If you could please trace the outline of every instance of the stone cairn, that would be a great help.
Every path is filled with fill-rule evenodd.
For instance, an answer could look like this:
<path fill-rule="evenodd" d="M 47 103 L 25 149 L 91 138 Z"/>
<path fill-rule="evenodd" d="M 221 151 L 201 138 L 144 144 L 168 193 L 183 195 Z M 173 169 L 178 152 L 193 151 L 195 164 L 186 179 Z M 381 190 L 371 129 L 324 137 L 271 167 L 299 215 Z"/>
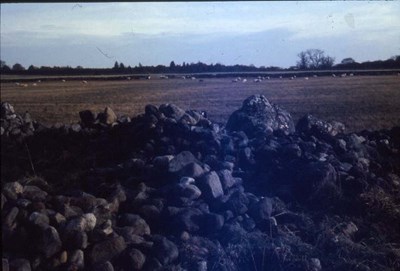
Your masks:
<path fill-rule="evenodd" d="M 199 112 L 192 110 L 186 111 L 172 104 L 164 104 L 158 107 L 147 105 L 143 114 L 133 118 L 118 116 L 108 107 L 98 115 L 88 110 L 80 112 L 80 123 L 47 127 L 32 120 L 29 113 L 19 116 L 9 103 L 1 103 L 2 185 L 1 201 L 2 219 L 2 270 L 20 271 L 43 270 L 312 270 L 400 270 L 400 153 L 400 128 L 346 134 L 343 124 L 336 122 L 329 123 L 307 115 L 294 124 L 289 113 L 268 101 L 264 96 L 256 95 L 246 99 L 241 108 L 233 113 L 225 126 L 214 123 Z"/>

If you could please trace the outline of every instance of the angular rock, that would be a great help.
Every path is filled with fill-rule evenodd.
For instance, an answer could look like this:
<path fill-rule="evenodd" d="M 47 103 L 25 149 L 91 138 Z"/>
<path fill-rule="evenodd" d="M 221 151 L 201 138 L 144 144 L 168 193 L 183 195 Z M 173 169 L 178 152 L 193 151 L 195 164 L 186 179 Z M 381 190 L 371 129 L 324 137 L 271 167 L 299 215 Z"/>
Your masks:
<path fill-rule="evenodd" d="M 211 199 L 216 199 L 224 195 L 223 189 L 219 178 L 216 172 L 215 171 L 211 171 L 203 176 L 199 181 L 199 186 L 202 192 L 206 198 Z"/>
<path fill-rule="evenodd" d="M 275 105 L 271 105 L 267 99 L 262 95 L 252 95 L 243 102 L 242 107 L 230 116 L 226 126 L 226 129 L 230 131 L 244 131 L 249 138 L 254 137 L 259 134 L 268 135 L 275 131 L 280 131 L 287 135 L 293 133 L 295 130 L 293 121 L 291 115 L 287 112 Z"/>
<path fill-rule="evenodd" d="M 200 197 L 202 193 L 201 192 L 201 191 L 196 185 L 192 184 L 184 184 L 180 183 L 174 186 L 173 195 L 175 198 L 177 195 L 187 198 L 191 200 L 194 200 Z"/>
<path fill-rule="evenodd" d="M 6 102 L 2 102 L 1 105 L 1 118 L 5 119 L 7 116 L 15 114 L 15 112 L 14 108 L 10 103 Z"/>
<path fill-rule="evenodd" d="M 191 163 L 199 163 L 192 153 L 188 151 L 183 151 L 174 157 L 170 162 L 168 168 L 169 172 L 174 173 L 176 173 L 180 171 L 187 165 Z"/>
<path fill-rule="evenodd" d="M 237 180 L 233 177 L 231 171 L 226 169 L 224 169 L 217 172 L 220 179 L 222 186 L 225 191 L 225 192 L 230 188 L 237 184 Z"/>

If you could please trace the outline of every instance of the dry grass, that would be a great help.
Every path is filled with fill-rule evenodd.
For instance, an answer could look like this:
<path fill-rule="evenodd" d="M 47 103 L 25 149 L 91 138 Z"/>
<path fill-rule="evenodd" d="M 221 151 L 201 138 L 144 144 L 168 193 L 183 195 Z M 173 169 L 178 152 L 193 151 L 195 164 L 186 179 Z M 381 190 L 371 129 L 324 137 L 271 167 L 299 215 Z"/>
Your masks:
<path fill-rule="evenodd" d="M 203 79 L 205 81 L 176 79 L 163 80 L 159 79 L 123 81 L 89 81 L 86 86 L 80 81 L 53 81 L 37 83 L 36 87 L 31 83 L 26 87 L 17 86 L 13 83 L 1 83 L 1 101 L 7 101 L 13 104 L 17 112 L 29 111 L 35 119 L 48 124 L 58 122 L 75 122 L 79 120 L 78 111 L 85 109 L 90 109 L 99 112 L 106 106 L 110 106 L 119 114 L 125 114 L 131 116 L 142 113 L 146 104 L 159 105 L 163 103 L 173 103 L 185 109 L 206 110 L 212 120 L 219 122 L 226 122 L 228 116 L 239 107 L 244 99 L 253 94 L 263 94 L 272 102 L 277 104 L 289 111 L 296 120 L 308 112 L 322 119 L 340 121 L 346 124 L 348 131 L 358 131 L 364 129 L 374 129 L 389 128 L 400 124 L 400 76 L 356 76 L 342 78 L 320 77 L 307 80 L 300 78 L 294 80 L 284 79 L 273 79 L 257 83 L 249 79 L 247 83 L 232 83 L 230 79 Z"/>

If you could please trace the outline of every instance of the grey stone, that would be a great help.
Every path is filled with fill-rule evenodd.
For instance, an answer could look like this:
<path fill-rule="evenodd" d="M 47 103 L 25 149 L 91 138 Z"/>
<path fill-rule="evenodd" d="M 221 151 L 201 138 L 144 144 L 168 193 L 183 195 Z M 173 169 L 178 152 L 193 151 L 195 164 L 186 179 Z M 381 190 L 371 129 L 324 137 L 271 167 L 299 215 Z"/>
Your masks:
<path fill-rule="evenodd" d="M 9 182 L 4 184 L 2 189 L 3 189 L 2 193 L 9 199 L 12 200 L 16 200 L 18 197 L 18 195 L 22 194 L 24 190 L 24 187 L 18 182 Z"/>
<path fill-rule="evenodd" d="M 73 124 L 72 124 L 70 128 L 71 130 L 72 131 L 76 133 L 79 133 L 82 129 L 81 125 L 79 124 L 75 124 L 77 123 Z"/>
<path fill-rule="evenodd" d="M 275 131 L 281 131 L 287 135 L 295 131 L 294 124 L 291 115 L 287 112 L 275 105 L 271 105 L 267 99 L 262 95 L 253 95 L 246 99 L 243 103 L 241 108 L 233 113 L 229 118 L 226 127 L 227 130 L 232 131 L 244 131 L 248 137 L 254 137 L 261 133 L 267 135 Z"/>
<path fill-rule="evenodd" d="M 177 122 L 185 113 L 185 111 L 177 106 L 173 104 L 162 104 L 161 106 L 160 104 L 159 111 L 162 113 L 168 118 L 172 118 L 176 120 Z"/>
<path fill-rule="evenodd" d="M 175 157 L 172 155 L 166 155 L 162 156 L 157 156 L 153 159 L 153 163 L 156 168 L 160 170 L 164 170 L 168 169 L 168 168 L 170 161 Z"/>
<path fill-rule="evenodd" d="M 25 209 L 30 205 L 31 205 L 32 202 L 31 201 L 26 199 L 21 198 L 17 200 L 16 205 L 21 208 L 25 208 Z"/>
<path fill-rule="evenodd" d="M 124 237 L 118 236 L 119 237 L 110 238 L 95 244 L 87 251 L 88 258 L 92 264 L 103 263 L 108 261 L 119 255 L 126 248 L 126 244 L 123 238 Z"/>
<path fill-rule="evenodd" d="M 44 226 L 49 224 L 50 222 L 49 217 L 45 214 L 37 212 L 33 212 L 29 217 L 29 221 L 34 224 L 40 226 L 40 225 Z"/>
<path fill-rule="evenodd" d="M 103 123 L 110 125 L 117 121 L 117 116 L 114 112 L 110 107 L 106 107 L 104 111 L 104 118 Z"/>
<path fill-rule="evenodd" d="M 130 270 L 141 270 L 146 260 L 146 258 L 144 254 L 139 250 L 134 248 L 131 248 L 127 253 L 128 263 Z"/>
<path fill-rule="evenodd" d="M 61 247 L 62 243 L 60 239 L 59 235 L 57 231 L 54 227 L 50 226 L 47 227 L 47 228 L 42 231 L 38 244 L 38 249 L 43 253 L 46 258 L 49 258 L 54 255 L 61 250 Z"/>
<path fill-rule="evenodd" d="M 199 162 L 197 160 L 190 151 L 184 151 L 180 153 L 171 160 L 168 167 L 169 172 L 174 173 L 176 173 L 180 171 L 187 165 L 194 162 L 197 163 Z"/>
<path fill-rule="evenodd" d="M 7 102 L 2 102 L 1 105 L 1 118 L 5 119 L 7 116 L 12 115 L 15 113 L 14 107 L 9 103 Z"/>
<path fill-rule="evenodd" d="M 77 231 L 87 231 L 85 232 L 91 231 L 95 228 L 97 220 L 94 214 L 92 213 L 87 213 L 77 218 L 71 219 L 68 223 L 66 229 L 70 231 L 76 230 Z"/>
<path fill-rule="evenodd" d="M 153 249 L 153 253 L 156 258 L 164 265 L 165 265 L 169 264 L 173 262 L 178 258 L 179 254 L 179 252 L 177 246 L 172 242 L 163 236 L 155 235 L 153 238 L 154 244 Z"/>
<path fill-rule="evenodd" d="M 179 196 L 187 198 L 191 200 L 194 200 L 200 197 L 201 195 L 202 194 L 200 189 L 196 186 L 192 184 L 177 184 L 175 188 L 176 188 L 174 195 L 179 195 Z"/>
<path fill-rule="evenodd" d="M 211 171 L 203 176 L 199 181 L 199 186 L 203 194 L 209 199 L 215 199 L 220 197 L 224 194 L 222 186 L 219 178 L 216 172 L 215 171 Z"/>
<path fill-rule="evenodd" d="M 301 118 L 298 122 L 296 126 L 296 131 L 307 135 L 312 136 L 311 135 L 323 140 L 328 140 L 333 137 L 340 133 L 344 133 L 345 129 L 344 125 L 335 121 L 333 124 L 318 119 L 310 114 L 308 114 Z"/>
<path fill-rule="evenodd" d="M 144 243 L 147 241 L 141 236 L 137 235 L 134 233 L 135 231 L 133 227 L 124 227 L 118 228 L 119 227 L 115 228 L 115 232 L 116 232 L 123 237 L 126 242 L 130 244 L 139 244 Z"/>
<path fill-rule="evenodd" d="M 138 215 L 134 214 L 130 214 L 126 213 L 121 215 L 118 220 L 118 224 L 123 227 L 125 226 L 129 226 L 133 228 L 133 234 L 140 235 L 150 234 L 150 228 L 146 221 Z"/>
<path fill-rule="evenodd" d="M 193 162 L 188 164 L 182 169 L 181 176 L 186 176 L 194 178 L 196 178 L 196 179 L 200 177 L 205 173 L 209 171 L 209 169 L 195 162 Z"/>
<path fill-rule="evenodd" d="M 82 250 L 78 249 L 73 251 L 72 251 L 68 260 L 69 265 L 74 267 L 78 269 L 78 270 L 82 270 L 85 266 L 84 256 L 84 252 Z"/>
<path fill-rule="evenodd" d="M 230 188 L 237 184 L 236 180 L 232 175 L 231 171 L 227 170 L 228 169 L 225 169 L 218 171 L 218 175 L 220 179 L 222 186 L 225 191 L 225 192 Z"/>
<path fill-rule="evenodd" d="M 312 271 L 318 271 L 322 270 L 322 268 L 320 260 L 317 258 L 311 258 L 309 262 L 309 270 Z"/>
<path fill-rule="evenodd" d="M 5 217 L 3 221 L 2 222 L 4 225 L 10 228 L 13 227 L 13 226 L 16 221 L 17 215 L 18 217 L 19 209 L 17 207 L 13 207 L 8 213 Z"/>
<path fill-rule="evenodd" d="M 108 261 L 104 263 L 101 263 L 94 265 L 92 269 L 90 270 L 95 271 L 114 271 L 114 268 L 112 264 L 110 264 L 112 263 Z"/>
<path fill-rule="evenodd" d="M 31 185 L 27 185 L 24 187 L 23 196 L 23 197 L 33 201 L 45 201 L 48 194 L 48 193 L 39 188 L 39 187 Z"/>

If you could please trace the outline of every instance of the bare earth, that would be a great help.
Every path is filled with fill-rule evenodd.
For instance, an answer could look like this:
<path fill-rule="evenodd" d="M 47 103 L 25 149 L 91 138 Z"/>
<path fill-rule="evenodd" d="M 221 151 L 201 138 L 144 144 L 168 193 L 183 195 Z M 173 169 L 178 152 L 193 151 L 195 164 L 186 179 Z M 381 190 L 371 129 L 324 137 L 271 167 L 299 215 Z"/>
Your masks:
<path fill-rule="evenodd" d="M 34 119 L 49 124 L 53 124 L 57 122 L 69 123 L 79 121 L 78 112 L 85 109 L 90 109 L 96 112 L 102 111 L 106 106 L 110 106 L 118 114 L 124 114 L 131 117 L 144 112 L 144 105 L 149 104 L 159 105 L 163 103 L 173 103 L 184 109 L 206 110 L 211 120 L 218 122 L 225 123 L 232 112 L 240 107 L 243 100 L 252 94 L 263 94 L 273 103 L 277 104 L 290 112 L 296 121 L 305 114 L 310 113 L 326 121 L 334 120 L 342 122 L 346 125 L 348 131 L 359 131 L 365 129 L 376 130 L 400 125 L 400 76 L 358 76 L 341 78 L 323 77 L 305 79 L 297 78 L 293 80 L 285 79 L 275 79 L 267 80 L 257 83 L 249 77 L 247 83 L 233 83 L 230 78 L 216 79 L 193 80 L 173 79 L 163 80 L 154 75 L 151 80 L 111 81 L 102 80 L 96 81 L 88 80 L 88 84 L 84 84 L 80 81 L 53 81 L 36 83 L 36 87 L 30 82 L 27 87 L 17 86 L 13 83 L 1 83 L 1 102 L 7 101 L 14 105 L 15 110 L 20 113 L 29 111 Z"/>

